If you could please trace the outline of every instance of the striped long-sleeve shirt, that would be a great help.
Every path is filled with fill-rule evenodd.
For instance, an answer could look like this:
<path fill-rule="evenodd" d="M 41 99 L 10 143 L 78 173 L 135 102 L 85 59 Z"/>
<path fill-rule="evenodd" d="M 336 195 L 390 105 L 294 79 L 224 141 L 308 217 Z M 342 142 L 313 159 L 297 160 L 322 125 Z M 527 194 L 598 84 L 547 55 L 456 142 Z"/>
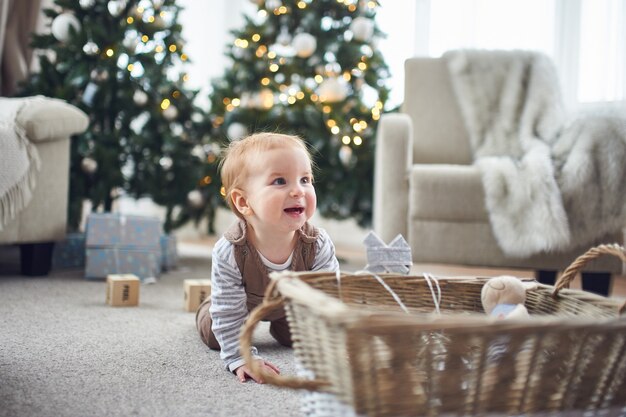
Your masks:
<path fill-rule="evenodd" d="M 220 355 L 228 370 L 233 371 L 245 363 L 239 352 L 239 336 L 241 328 L 248 314 L 246 303 L 246 295 L 241 274 L 236 262 L 232 243 L 222 236 L 215 245 L 212 254 L 212 264 L 211 281 L 212 285 L 210 314 L 212 319 L 212 330 L 221 348 Z M 337 271 L 339 267 L 333 243 L 325 230 L 318 228 L 319 234 L 316 243 L 315 259 L 311 271 L 317 271 L 322 270 Z M 279 271 L 288 269 L 291 263 L 291 257 L 283 265 L 277 265 L 270 262 L 261 255 L 261 259 L 270 271 Z M 257 355 L 254 347 L 253 354 Z"/>

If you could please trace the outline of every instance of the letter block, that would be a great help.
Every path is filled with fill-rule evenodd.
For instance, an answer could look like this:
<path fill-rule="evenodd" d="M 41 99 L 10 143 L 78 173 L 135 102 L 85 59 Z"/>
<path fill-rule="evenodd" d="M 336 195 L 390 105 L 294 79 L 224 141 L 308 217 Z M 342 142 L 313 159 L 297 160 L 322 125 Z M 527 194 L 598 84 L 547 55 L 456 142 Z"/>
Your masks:
<path fill-rule="evenodd" d="M 184 282 L 184 307 L 186 312 L 196 312 L 199 306 L 205 298 L 210 297 L 211 293 L 211 283 L 210 279 L 186 279 Z"/>
<path fill-rule="evenodd" d="M 138 306 L 139 302 L 139 296 L 140 280 L 136 275 L 130 274 L 108 274 L 106 281 L 106 303 L 112 306 Z"/>

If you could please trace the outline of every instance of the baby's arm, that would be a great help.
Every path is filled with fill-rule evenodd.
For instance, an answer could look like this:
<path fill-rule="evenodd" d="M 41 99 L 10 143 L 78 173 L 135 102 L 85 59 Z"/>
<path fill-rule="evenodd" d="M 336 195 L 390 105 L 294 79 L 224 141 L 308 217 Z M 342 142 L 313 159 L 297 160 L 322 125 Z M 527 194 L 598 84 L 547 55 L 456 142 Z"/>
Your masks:
<path fill-rule="evenodd" d="M 213 252 L 211 278 L 212 284 L 210 313 L 213 321 L 212 330 L 221 348 L 220 356 L 225 363 L 228 370 L 233 372 L 245 363 L 239 352 L 239 338 L 240 330 L 248 314 L 246 303 L 246 296 L 240 273 L 233 259 L 229 259 L 232 255 L 232 246 L 228 243 L 223 244 L 217 243 Z M 256 357 L 256 349 L 252 348 L 252 354 Z"/>
<path fill-rule="evenodd" d="M 247 366 L 239 351 L 239 338 L 240 330 L 248 314 L 246 303 L 246 296 L 241 275 L 232 255 L 232 245 L 221 240 L 215 246 L 212 257 L 212 268 L 211 277 L 212 283 L 211 306 L 210 310 L 213 322 L 212 330 L 221 348 L 220 356 L 224 361 L 228 370 L 234 373 L 241 382 L 245 382 L 250 377 L 257 383 L 264 383 L 263 379 L 252 372 Z M 278 367 L 258 357 L 256 347 L 251 347 L 254 359 L 260 361 L 264 369 L 269 372 L 279 373 Z"/>

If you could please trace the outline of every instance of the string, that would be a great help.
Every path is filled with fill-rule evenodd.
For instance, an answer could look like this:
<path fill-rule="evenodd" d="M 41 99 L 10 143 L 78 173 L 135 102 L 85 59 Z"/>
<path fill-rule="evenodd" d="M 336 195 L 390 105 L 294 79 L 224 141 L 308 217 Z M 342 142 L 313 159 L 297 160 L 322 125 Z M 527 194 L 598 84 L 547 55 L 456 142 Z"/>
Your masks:
<path fill-rule="evenodd" d="M 437 279 L 432 275 L 428 273 L 424 273 L 424 277 L 429 287 L 433 301 L 435 306 L 435 310 L 436 314 L 441 315 L 440 310 L 441 294 L 441 290 Z M 431 281 L 434 282 L 437 289 L 437 296 L 435 296 L 435 292 L 432 285 Z"/>
<path fill-rule="evenodd" d="M 356 271 L 354 275 L 371 275 L 387 290 L 402 309 L 405 313 L 409 314 L 409 311 L 399 297 L 387 284 L 383 279 L 373 272 L 364 270 Z"/>
<path fill-rule="evenodd" d="M 338 294 L 339 300 L 343 301 L 342 291 L 341 286 L 341 273 L 338 268 L 335 272 L 338 289 Z"/>

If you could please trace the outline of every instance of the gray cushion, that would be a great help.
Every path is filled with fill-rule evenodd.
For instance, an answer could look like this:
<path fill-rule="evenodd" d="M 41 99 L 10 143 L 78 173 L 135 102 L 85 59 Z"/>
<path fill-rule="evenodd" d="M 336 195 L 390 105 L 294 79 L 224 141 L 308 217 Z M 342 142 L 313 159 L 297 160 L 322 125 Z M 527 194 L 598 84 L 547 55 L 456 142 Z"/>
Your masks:
<path fill-rule="evenodd" d="M 409 215 L 411 220 L 428 220 L 459 222 L 472 222 L 489 223 L 488 214 L 484 203 L 485 198 L 479 169 L 473 165 L 419 164 L 411 166 L 410 172 L 409 203 L 410 211 Z"/>

